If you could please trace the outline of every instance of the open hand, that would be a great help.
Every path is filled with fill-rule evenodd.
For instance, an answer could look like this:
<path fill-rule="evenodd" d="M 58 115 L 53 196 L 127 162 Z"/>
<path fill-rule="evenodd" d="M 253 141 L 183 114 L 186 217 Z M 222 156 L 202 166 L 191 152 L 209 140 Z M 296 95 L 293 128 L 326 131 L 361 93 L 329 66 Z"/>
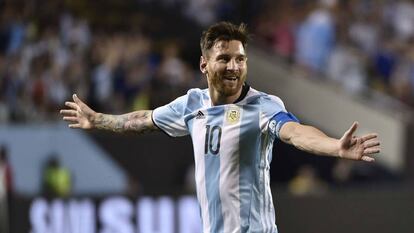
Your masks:
<path fill-rule="evenodd" d="M 60 110 L 60 114 L 64 115 L 63 116 L 63 120 L 70 122 L 69 127 L 72 128 L 76 128 L 89 129 L 93 128 L 93 119 L 95 118 L 96 112 L 94 111 L 78 98 L 76 94 L 73 94 L 73 102 L 68 101 L 64 103 L 70 109 L 66 109 Z"/>
<path fill-rule="evenodd" d="M 354 122 L 352 126 L 347 130 L 341 138 L 339 142 L 340 145 L 339 156 L 343 158 L 355 160 L 361 160 L 369 162 L 375 161 L 372 155 L 380 152 L 380 143 L 378 139 L 377 140 L 378 135 L 373 133 L 364 135 L 359 137 L 353 135 L 356 130 L 358 126 L 358 122 Z"/>

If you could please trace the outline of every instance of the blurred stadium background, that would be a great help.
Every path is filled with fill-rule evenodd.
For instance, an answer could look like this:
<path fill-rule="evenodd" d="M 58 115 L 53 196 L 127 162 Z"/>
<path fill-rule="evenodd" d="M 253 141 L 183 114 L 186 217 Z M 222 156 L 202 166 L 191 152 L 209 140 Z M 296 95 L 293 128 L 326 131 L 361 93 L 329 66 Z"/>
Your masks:
<path fill-rule="evenodd" d="M 167 103 L 193 87 L 207 87 L 198 69 L 200 32 L 207 26 L 219 20 L 246 22 L 254 36 L 249 48 L 249 82 L 253 87 L 281 97 L 289 110 L 297 115 L 302 121 L 319 127 L 331 135 L 338 137 L 356 120 L 360 122 L 359 132 L 379 132 L 383 149 L 375 164 L 311 156 L 279 142 L 275 144 L 271 171 L 278 226 L 282 233 L 414 232 L 414 124 L 414 1 L 402 0 L 281 0 L 277 1 L 263 0 L 106 0 L 98 1 L 76 0 L 0 0 L 0 233 L 133 233 L 195 233 L 200 232 L 199 210 L 194 194 L 192 146 L 189 138 L 170 138 L 162 134 L 153 134 L 144 136 L 111 134 L 106 132 L 69 130 L 57 112 L 74 92 L 98 111 L 115 114 L 141 109 L 151 109 Z"/>

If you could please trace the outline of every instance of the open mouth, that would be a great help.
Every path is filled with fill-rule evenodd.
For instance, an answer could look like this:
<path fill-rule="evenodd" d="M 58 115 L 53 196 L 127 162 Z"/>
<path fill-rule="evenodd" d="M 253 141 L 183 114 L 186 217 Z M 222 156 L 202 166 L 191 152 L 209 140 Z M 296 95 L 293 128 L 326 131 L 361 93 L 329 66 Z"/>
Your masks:
<path fill-rule="evenodd" d="M 234 76 L 233 76 L 231 77 L 224 77 L 223 79 L 231 81 L 235 81 L 239 78 Z"/>

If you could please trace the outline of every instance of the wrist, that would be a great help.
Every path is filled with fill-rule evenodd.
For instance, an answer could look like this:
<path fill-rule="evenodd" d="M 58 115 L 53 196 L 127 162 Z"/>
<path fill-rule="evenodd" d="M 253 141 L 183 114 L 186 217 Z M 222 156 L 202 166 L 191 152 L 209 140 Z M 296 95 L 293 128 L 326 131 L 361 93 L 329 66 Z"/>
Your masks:
<path fill-rule="evenodd" d="M 336 157 L 341 158 L 343 158 L 343 154 L 341 148 L 342 148 L 341 145 L 341 141 L 336 139 L 335 142 L 335 147 L 333 155 Z"/>
<path fill-rule="evenodd" d="M 96 112 L 93 112 L 90 114 L 89 121 L 91 125 L 91 128 L 98 128 L 99 123 L 101 122 L 104 114 Z"/>

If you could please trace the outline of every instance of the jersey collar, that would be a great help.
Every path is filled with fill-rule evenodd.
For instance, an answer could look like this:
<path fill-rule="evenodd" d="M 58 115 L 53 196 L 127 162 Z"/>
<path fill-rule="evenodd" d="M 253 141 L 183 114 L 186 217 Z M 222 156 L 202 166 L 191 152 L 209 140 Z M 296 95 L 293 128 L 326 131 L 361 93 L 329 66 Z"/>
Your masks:
<path fill-rule="evenodd" d="M 242 87 L 242 91 L 238 99 L 237 99 L 233 102 L 234 104 L 239 102 L 243 100 L 247 95 L 248 91 L 250 90 L 250 86 L 245 82 L 243 86 Z"/>

